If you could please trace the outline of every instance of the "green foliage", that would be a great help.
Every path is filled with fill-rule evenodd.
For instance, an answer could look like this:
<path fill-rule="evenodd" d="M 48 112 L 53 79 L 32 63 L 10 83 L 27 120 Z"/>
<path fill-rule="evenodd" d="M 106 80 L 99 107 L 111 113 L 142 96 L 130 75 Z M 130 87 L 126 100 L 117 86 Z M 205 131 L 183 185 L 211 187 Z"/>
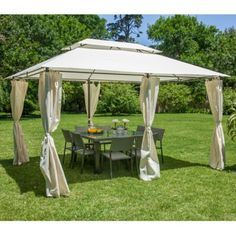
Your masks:
<path fill-rule="evenodd" d="M 207 26 L 197 20 L 197 18 L 185 15 L 177 15 L 169 17 L 160 17 L 153 25 L 149 26 L 147 33 L 150 39 L 157 43 L 157 47 L 166 55 L 174 58 L 181 59 L 188 62 L 209 67 L 208 62 L 206 58 L 208 49 L 211 47 L 212 43 L 218 32 L 215 26 Z"/>
<path fill-rule="evenodd" d="M 231 28 L 227 29 L 223 32 L 218 33 L 218 34 L 213 43 L 212 49 L 208 51 L 208 57 L 212 62 L 213 68 L 218 71 L 225 73 L 229 75 L 234 76 L 236 75 L 236 29 L 234 28 Z"/>
<path fill-rule="evenodd" d="M 223 32 L 219 31 L 215 26 L 208 26 L 198 21 L 196 17 L 184 15 L 174 15 L 176 16 L 164 17 L 160 17 L 153 25 L 149 26 L 148 33 L 149 38 L 155 42 L 158 49 L 162 50 L 165 55 L 182 60 L 184 61 L 215 70 L 231 75 L 236 75 L 236 30 L 233 28 L 228 29 Z M 192 99 L 189 105 L 188 111 L 200 111 L 200 112 L 208 110 L 209 106 L 206 102 L 206 91 L 204 81 L 194 81 L 185 83 L 190 88 L 192 96 Z M 224 85 L 225 89 L 224 96 L 224 113 L 229 114 L 235 94 L 233 90 L 227 89 L 227 87 L 236 88 L 236 77 L 232 77 L 230 78 L 224 78 Z"/>
<path fill-rule="evenodd" d="M 228 118 L 227 123 L 227 132 L 229 136 L 230 136 L 233 141 L 236 141 L 236 109 L 233 109 L 234 113 Z"/>
<path fill-rule="evenodd" d="M 223 96 L 224 108 L 224 114 L 232 114 L 232 113 L 236 107 L 236 90 L 234 89 L 229 88 L 225 88 L 223 92 L 224 98 Z"/>
<path fill-rule="evenodd" d="M 39 110 L 39 108 L 36 104 L 36 102 L 35 104 L 32 100 L 26 99 L 25 98 L 24 107 L 23 114 L 26 115 L 30 114 L 36 110 Z"/>
<path fill-rule="evenodd" d="M 227 29 L 223 32 L 219 31 L 215 26 L 208 26 L 198 21 L 196 17 L 184 15 L 177 15 L 164 18 L 166 17 L 160 17 L 153 25 L 149 26 L 147 33 L 149 38 L 153 40 L 156 44 L 155 46 L 162 50 L 165 55 L 201 66 L 216 70 L 231 75 L 236 75 L 236 29 L 232 28 Z"/>
<path fill-rule="evenodd" d="M 161 112 L 174 112 L 178 113 L 187 111 L 192 98 L 191 95 L 191 91 L 189 87 L 183 84 L 167 83 L 169 84 L 164 84 L 160 86 L 159 96 L 158 101 L 158 110 Z"/>
<path fill-rule="evenodd" d="M 6 111 L 10 110 L 10 106 L 9 93 L 7 83 L 7 81 L 4 81 L 0 76 L 0 112 Z"/>
<path fill-rule="evenodd" d="M 64 80 L 63 85 L 63 98 L 62 111 L 73 112 L 85 112 L 84 91 L 83 93 L 82 83 L 76 82 L 77 83 L 71 82 L 65 82 Z"/>
<path fill-rule="evenodd" d="M 32 15 L 0 15 L 0 75 L 4 77 L 17 72 L 51 57 L 61 53 L 61 49 L 78 41 L 88 37 L 95 38 L 107 38 L 106 21 L 95 15 Z M 28 103 L 26 106 L 26 113 L 31 111 L 33 107 L 38 108 L 37 94 L 38 82 L 30 82 L 27 95 Z M 10 83 L 5 87 L 3 89 L 0 83 L 0 90 L 6 89 L 6 93 L 3 97 L 9 97 Z M 3 105 L 1 105 L 2 109 L 9 112 L 10 108 L 8 104 L 9 101 L 5 100 Z M 72 92 L 76 89 L 77 85 L 71 85 Z"/>
<path fill-rule="evenodd" d="M 143 16 L 141 15 L 114 15 L 114 22 L 107 24 L 107 28 L 110 33 L 110 37 L 117 41 L 134 42 L 135 42 L 135 38 L 132 36 L 139 37 L 141 36 L 139 35 L 143 33 L 138 29 L 141 27 L 142 23 Z"/>
<path fill-rule="evenodd" d="M 5 15 L 0 17 L 0 34 L 4 36 L 4 40 L 1 41 L 0 48 L 0 63 L 2 66 L 0 72 L 4 77 L 17 71 L 21 70 L 60 53 L 62 48 L 85 38 L 91 37 L 102 38 L 106 36 L 105 21 L 97 16 L 89 15 L 85 16 L 63 15 Z"/>
<path fill-rule="evenodd" d="M 225 87 L 230 87 L 236 89 L 236 76 L 230 76 L 232 77 L 227 77 L 223 79 L 224 88 Z"/>
<path fill-rule="evenodd" d="M 185 85 L 187 85 L 191 91 L 191 96 L 192 98 L 190 103 L 188 107 L 188 112 L 209 112 L 209 105 L 208 103 L 206 89 L 205 84 L 205 80 L 196 80 L 198 81 L 193 81 L 185 82 Z"/>
<path fill-rule="evenodd" d="M 127 114 L 137 113 L 139 110 L 139 101 L 137 92 L 135 90 L 133 85 L 129 84 L 111 83 L 113 84 L 102 84 L 101 89 L 101 93 L 100 100 L 98 104 L 98 113 L 112 113 L 112 115 L 116 115 L 122 113 L 129 113 Z"/>

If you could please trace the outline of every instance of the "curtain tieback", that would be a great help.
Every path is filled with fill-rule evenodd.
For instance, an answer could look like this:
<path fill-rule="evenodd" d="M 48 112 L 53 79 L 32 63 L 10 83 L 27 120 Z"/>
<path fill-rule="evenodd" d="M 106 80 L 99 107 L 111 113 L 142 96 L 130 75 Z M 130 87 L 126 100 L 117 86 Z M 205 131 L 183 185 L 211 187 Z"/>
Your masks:
<path fill-rule="evenodd" d="M 150 126 L 149 126 L 145 127 L 145 128 L 147 132 L 151 132 L 152 131 Z"/>
<path fill-rule="evenodd" d="M 42 156 L 45 157 L 46 155 L 47 149 L 49 141 L 50 137 L 51 139 L 51 134 L 48 132 L 46 132 L 44 138 L 42 142 L 42 153 L 43 151 Z"/>
<path fill-rule="evenodd" d="M 141 159 L 147 159 L 147 161 L 150 157 L 150 151 L 148 150 L 141 150 Z"/>

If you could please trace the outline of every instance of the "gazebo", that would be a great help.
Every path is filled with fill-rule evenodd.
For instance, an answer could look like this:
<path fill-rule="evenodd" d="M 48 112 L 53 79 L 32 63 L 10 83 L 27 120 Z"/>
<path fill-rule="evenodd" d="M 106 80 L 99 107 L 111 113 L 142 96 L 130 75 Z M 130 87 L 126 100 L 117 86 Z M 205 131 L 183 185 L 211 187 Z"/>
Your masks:
<path fill-rule="evenodd" d="M 171 81 L 181 81 L 201 79 L 206 79 L 206 88 L 212 113 L 216 124 L 213 135 L 211 147 L 210 160 L 210 167 L 217 169 L 223 169 L 225 156 L 224 147 L 224 136 L 221 122 L 222 118 L 223 110 L 222 81 L 219 77 L 227 77 L 227 75 L 176 60 L 160 55 L 160 51 L 138 44 L 102 40 L 86 39 L 63 49 L 65 51 L 61 54 L 8 77 L 12 82 L 11 101 L 12 113 L 14 121 L 13 129 L 14 131 L 14 152 L 15 154 L 13 164 L 18 165 L 29 161 L 26 147 L 23 136 L 23 132 L 19 122 L 22 112 L 28 84 L 27 79 L 39 80 L 39 102 L 43 126 L 45 131 L 45 135 L 42 144 L 40 167 L 46 181 L 46 195 L 56 197 L 69 194 L 69 188 L 57 153 L 52 135 L 52 132 L 56 130 L 60 120 L 61 97 L 62 91 L 62 80 L 69 81 L 81 81 L 85 82 L 83 86 L 85 94 L 86 107 L 88 118 L 88 125 L 92 126 L 92 117 L 96 110 L 100 89 L 100 83 L 97 87 L 93 82 L 119 82 L 140 83 L 140 104 L 145 127 L 143 138 L 140 163 L 140 179 L 145 180 L 151 180 L 160 177 L 160 168 L 151 128 L 154 119 L 160 82 Z"/>

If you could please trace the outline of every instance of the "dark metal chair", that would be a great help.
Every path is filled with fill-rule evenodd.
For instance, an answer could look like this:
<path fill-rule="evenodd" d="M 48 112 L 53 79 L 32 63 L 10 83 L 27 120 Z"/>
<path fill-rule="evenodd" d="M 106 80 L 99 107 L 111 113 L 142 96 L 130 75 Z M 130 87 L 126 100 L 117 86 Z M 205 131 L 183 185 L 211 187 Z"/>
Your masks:
<path fill-rule="evenodd" d="M 88 127 L 84 126 L 75 126 L 75 131 L 76 133 L 85 132 L 88 130 Z"/>
<path fill-rule="evenodd" d="M 109 140 L 106 140 L 98 142 L 102 145 L 103 145 L 104 150 L 103 150 L 105 153 L 106 149 L 106 145 L 112 144 L 111 143 L 111 141 Z M 105 132 L 110 132 L 111 130 L 111 126 L 98 126 L 100 125 L 96 126 L 96 127 L 101 129 Z"/>
<path fill-rule="evenodd" d="M 66 151 L 67 150 L 71 151 L 71 158 L 72 160 L 73 150 L 73 142 L 72 138 L 71 133 L 69 130 L 61 129 L 65 140 L 64 149 L 62 162 L 64 165 L 64 162 Z M 66 146 L 69 144 L 70 144 L 70 146 Z"/>
<path fill-rule="evenodd" d="M 139 137 L 135 137 L 135 141 L 134 146 L 132 150 L 132 154 L 135 158 L 137 173 L 139 173 L 139 161 L 141 157 L 141 148 L 142 144 L 143 136 L 137 136 Z"/>
<path fill-rule="evenodd" d="M 84 161 L 85 156 L 94 155 L 93 143 L 84 143 L 84 142 L 80 134 L 78 133 L 73 133 L 72 131 L 72 138 L 74 146 L 73 151 L 73 155 L 71 165 L 72 169 L 73 168 L 77 158 L 77 154 L 80 154 L 82 159 L 81 168 L 81 173 L 83 173 Z M 92 149 L 91 147 L 92 145 Z"/>
<path fill-rule="evenodd" d="M 110 163 L 110 176 L 112 179 L 112 161 L 123 160 L 130 160 L 131 174 L 133 174 L 133 158 L 131 155 L 127 155 L 131 153 L 131 152 L 134 141 L 134 137 L 116 137 L 118 138 L 113 138 L 111 144 L 109 152 L 102 153 L 102 155 L 109 159 Z"/>
<path fill-rule="evenodd" d="M 136 129 L 136 131 L 140 132 L 144 132 L 145 128 L 144 126 L 138 125 Z"/>
<path fill-rule="evenodd" d="M 86 132 L 88 131 L 88 127 L 86 126 L 75 126 L 75 131 L 73 132 L 77 133 L 81 133 Z M 91 143 L 91 140 L 85 140 L 86 145 L 87 143 Z"/>
<path fill-rule="evenodd" d="M 163 145 L 162 141 L 164 136 L 165 129 L 160 128 L 156 128 L 154 127 L 152 128 L 154 141 L 158 150 L 159 148 L 161 151 L 162 164 L 163 162 L 164 164 L 163 151 Z M 160 144 L 158 147 L 157 142 L 158 141 L 159 141 L 159 145 Z"/>

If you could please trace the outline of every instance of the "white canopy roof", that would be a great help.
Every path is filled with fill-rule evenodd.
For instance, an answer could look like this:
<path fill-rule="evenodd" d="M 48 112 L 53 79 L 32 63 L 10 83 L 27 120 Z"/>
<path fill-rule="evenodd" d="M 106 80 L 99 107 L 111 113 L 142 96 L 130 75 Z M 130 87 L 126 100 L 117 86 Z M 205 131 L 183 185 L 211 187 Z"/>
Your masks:
<path fill-rule="evenodd" d="M 161 53 L 161 51 L 148 47 L 135 43 L 120 42 L 114 41 L 103 40 L 91 39 L 87 39 L 80 41 L 68 47 L 66 47 L 61 50 L 66 51 L 72 50 L 79 47 L 84 48 L 103 49 L 118 50 L 131 51 L 147 53 Z"/>
<path fill-rule="evenodd" d="M 205 78 L 209 78 L 218 76 L 223 77 L 227 76 L 227 75 L 196 66 L 176 60 L 157 54 L 143 53 L 130 51 L 83 48 L 79 47 L 59 55 L 13 75 L 7 78 L 11 78 L 39 79 L 39 73 L 46 70 L 61 71 L 63 80 L 78 81 L 82 81 L 87 80 L 90 76 L 90 80 L 99 81 L 113 81 L 136 82 L 140 82 L 144 74 L 151 74 L 149 75 L 159 77 L 163 81 L 169 81 L 181 79 L 186 80 L 186 79 Z"/>

